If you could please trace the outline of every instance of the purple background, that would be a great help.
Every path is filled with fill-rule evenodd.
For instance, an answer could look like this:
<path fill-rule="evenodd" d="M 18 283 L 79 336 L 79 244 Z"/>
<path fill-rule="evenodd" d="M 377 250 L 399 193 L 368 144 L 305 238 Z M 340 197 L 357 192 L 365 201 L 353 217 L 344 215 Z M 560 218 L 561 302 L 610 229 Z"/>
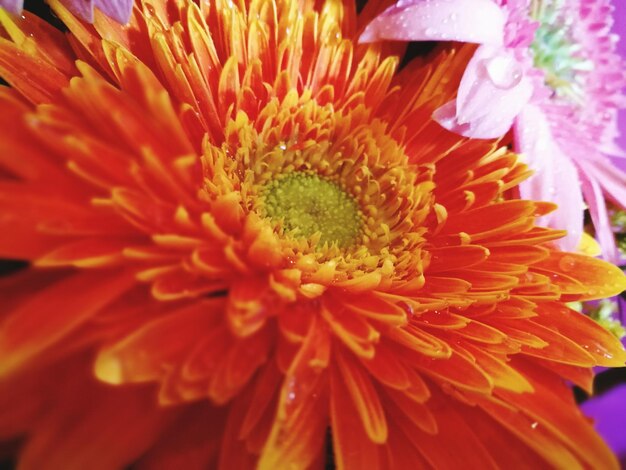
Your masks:
<path fill-rule="evenodd" d="M 590 399 L 582 404 L 582 409 L 585 415 L 592 418 L 596 429 L 603 437 L 607 443 L 617 455 L 621 463 L 621 467 L 626 470 L 626 373 L 626 369 L 619 369 L 615 375 L 615 370 L 600 375 L 613 374 L 613 379 L 609 381 L 617 381 L 610 389 L 599 395 Z M 619 299 L 621 312 L 626 310 L 626 299 Z M 598 385 L 598 379 L 596 379 L 596 385 Z M 626 339 L 623 341 L 626 346 Z"/>

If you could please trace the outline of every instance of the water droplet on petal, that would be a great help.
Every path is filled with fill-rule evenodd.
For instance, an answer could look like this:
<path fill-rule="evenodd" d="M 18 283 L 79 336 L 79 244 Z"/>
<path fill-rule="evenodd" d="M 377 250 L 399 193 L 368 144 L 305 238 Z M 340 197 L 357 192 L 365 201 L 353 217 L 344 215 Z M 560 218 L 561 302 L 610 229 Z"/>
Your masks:
<path fill-rule="evenodd" d="M 570 256 L 563 256 L 559 262 L 559 267 L 565 272 L 569 272 L 573 270 L 576 266 L 576 260 L 574 257 Z"/>
<path fill-rule="evenodd" d="M 412 317 L 414 315 L 414 311 L 413 306 L 406 302 L 401 301 L 398 305 L 406 312 L 408 317 Z"/>
<path fill-rule="evenodd" d="M 488 76 L 496 87 L 502 89 L 509 89 L 519 84 L 523 75 L 521 66 L 513 57 L 503 56 L 497 56 L 483 61 L 483 65 Z"/>
<path fill-rule="evenodd" d="M 287 403 L 286 404 L 288 408 L 293 405 L 297 398 L 297 393 L 296 393 L 298 386 L 296 378 L 294 376 L 290 376 L 286 382 L 286 399 Z"/>

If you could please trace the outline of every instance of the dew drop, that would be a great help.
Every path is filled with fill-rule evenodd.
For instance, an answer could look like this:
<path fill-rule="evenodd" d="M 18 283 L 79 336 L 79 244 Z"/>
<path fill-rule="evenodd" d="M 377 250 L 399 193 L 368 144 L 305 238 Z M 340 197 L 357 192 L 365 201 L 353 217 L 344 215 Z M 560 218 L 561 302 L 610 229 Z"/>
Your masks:
<path fill-rule="evenodd" d="M 293 375 L 287 379 L 286 386 L 286 399 L 287 403 L 286 404 L 288 408 L 293 405 L 297 398 L 297 393 L 296 393 L 298 385 L 295 377 Z"/>
<path fill-rule="evenodd" d="M 497 56 L 483 61 L 483 65 L 488 76 L 496 87 L 502 89 L 509 89 L 519 84 L 522 78 L 522 71 L 521 67 L 514 58 L 506 56 Z"/>
<path fill-rule="evenodd" d="M 538 422 L 533 422 L 531 425 L 531 427 L 533 430 L 537 428 L 539 424 Z"/>
<path fill-rule="evenodd" d="M 573 270 L 576 266 L 577 265 L 576 260 L 574 257 L 570 256 L 563 256 L 559 262 L 559 267 L 565 272 L 569 272 Z"/>
<path fill-rule="evenodd" d="M 413 2 L 413 0 L 400 0 L 396 3 L 395 7 L 398 9 L 402 8 L 406 6 L 410 6 Z"/>
<path fill-rule="evenodd" d="M 408 303 L 403 301 L 398 304 L 403 310 L 404 310 L 408 317 L 413 317 L 414 315 L 414 311 L 413 306 Z"/>

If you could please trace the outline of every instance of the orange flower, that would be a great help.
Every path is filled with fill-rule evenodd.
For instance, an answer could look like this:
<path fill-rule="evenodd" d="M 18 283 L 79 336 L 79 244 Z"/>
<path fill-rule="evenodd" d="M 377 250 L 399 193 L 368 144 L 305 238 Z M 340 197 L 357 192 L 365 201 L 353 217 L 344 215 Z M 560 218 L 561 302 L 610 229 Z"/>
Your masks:
<path fill-rule="evenodd" d="M 22 469 L 120 469 L 134 462 L 136 468 L 306 468 L 323 466 L 328 427 L 338 468 L 495 468 L 512 464 L 532 468 L 616 468 L 617 462 L 569 397 L 568 380 L 590 390 L 593 365 L 622 366 L 626 355 L 617 341 L 594 322 L 568 308 L 564 302 L 605 297 L 624 289 L 626 282 L 618 269 L 594 258 L 555 251 L 549 244 L 563 233 L 534 226 L 535 217 L 554 209 L 546 203 L 504 199 L 504 194 L 529 174 L 512 153 L 490 142 L 462 140 L 431 121 L 431 112 L 449 99 L 470 52 L 466 49 L 443 51 L 428 64 L 413 62 L 399 72 L 397 46 L 356 45 L 359 30 L 385 5 L 370 4 L 359 17 L 350 3 L 253 0 L 249 3 L 145 0 L 136 4 L 129 27 L 121 27 L 98 13 L 93 26 L 79 22 L 55 0 L 51 5 L 70 30 L 67 37 L 35 17 L 13 18 L 0 11 L 0 74 L 14 87 L 0 89 L 0 256 L 31 261 L 31 267 L 0 282 L 4 304 L 0 334 L 0 438 L 26 436 L 20 454 Z"/>

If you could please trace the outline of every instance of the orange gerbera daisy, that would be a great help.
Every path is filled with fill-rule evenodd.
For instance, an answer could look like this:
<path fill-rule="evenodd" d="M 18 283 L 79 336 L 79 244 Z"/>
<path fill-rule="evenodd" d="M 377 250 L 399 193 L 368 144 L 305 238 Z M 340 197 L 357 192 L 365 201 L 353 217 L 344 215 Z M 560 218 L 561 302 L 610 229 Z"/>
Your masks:
<path fill-rule="evenodd" d="M 470 51 L 442 51 L 428 65 L 414 62 L 398 72 L 397 49 L 355 44 L 362 25 L 381 10 L 372 3 L 358 17 L 350 1 L 251 0 L 247 3 L 143 0 L 135 4 L 130 26 L 122 27 L 97 12 L 94 25 L 83 24 L 54 0 L 51 7 L 70 29 L 65 36 L 35 17 L 15 18 L 0 11 L 0 73 L 13 87 L 0 89 L 0 256 L 28 260 L 32 266 L 1 281 L 3 304 L 0 334 L 0 437 L 22 436 L 19 460 L 23 469 L 214 468 L 321 468 L 329 438 L 338 468 L 497 468 L 512 464 L 534 468 L 615 468 L 617 462 L 569 397 L 568 381 L 591 389 L 592 365 L 622 366 L 626 355 L 617 341 L 594 322 L 568 308 L 564 302 L 610 296 L 626 286 L 620 270 L 594 258 L 556 251 L 549 244 L 563 233 L 538 227 L 533 220 L 554 208 L 546 203 L 504 199 L 504 194 L 529 174 L 512 153 L 487 141 L 469 141 L 447 132 L 429 119 L 434 110 L 450 99 Z"/>

